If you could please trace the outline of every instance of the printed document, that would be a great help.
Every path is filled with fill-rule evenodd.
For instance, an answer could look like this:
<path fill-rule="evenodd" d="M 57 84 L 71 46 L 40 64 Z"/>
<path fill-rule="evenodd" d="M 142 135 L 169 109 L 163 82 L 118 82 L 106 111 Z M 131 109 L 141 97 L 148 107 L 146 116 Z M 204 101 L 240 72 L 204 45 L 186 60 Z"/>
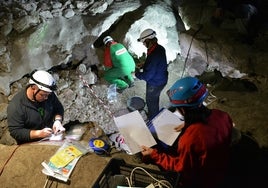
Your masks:
<path fill-rule="evenodd" d="M 159 113 L 158 115 L 157 115 L 147 124 L 151 132 L 155 138 L 157 138 L 166 144 L 170 146 L 171 146 L 178 137 L 180 133 L 175 131 L 174 128 L 184 123 L 183 119 L 182 121 L 182 115 L 181 117 L 179 113 L 173 113 L 167 109 L 163 108 Z"/>
<path fill-rule="evenodd" d="M 184 123 L 182 116 L 178 113 L 173 113 L 167 109 L 162 108 L 158 115 L 154 117 L 151 121 L 146 124 L 143 119 L 141 115 L 137 110 L 121 116 L 114 118 L 114 121 L 119 130 L 120 134 L 123 136 L 124 144 L 128 146 L 128 154 L 134 154 L 140 152 L 141 150 L 140 146 L 143 145 L 150 147 L 156 145 L 156 139 L 161 141 L 170 146 L 173 144 L 178 137 L 180 133 L 175 131 L 174 128 Z"/>
<path fill-rule="evenodd" d="M 157 144 L 149 129 L 143 119 L 140 113 L 136 110 L 127 114 L 117 117 L 114 118 L 114 121 L 120 132 L 124 138 L 125 144 L 129 147 L 130 151 L 131 154 L 135 154 L 141 151 L 141 145 L 144 145 L 148 147 L 151 147 Z"/>

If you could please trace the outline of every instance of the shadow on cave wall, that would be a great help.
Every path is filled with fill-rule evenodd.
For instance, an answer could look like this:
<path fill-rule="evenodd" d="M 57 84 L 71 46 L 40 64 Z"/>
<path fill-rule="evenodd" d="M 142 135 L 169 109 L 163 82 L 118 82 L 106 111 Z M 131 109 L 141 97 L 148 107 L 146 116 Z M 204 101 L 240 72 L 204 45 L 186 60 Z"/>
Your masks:
<path fill-rule="evenodd" d="M 264 148 L 260 147 L 257 141 L 255 140 L 250 132 L 242 132 L 240 141 L 232 146 L 232 154 L 229 175 L 227 179 L 226 184 L 221 188 L 251 188 L 268 187 L 268 148 Z M 199 76 L 197 76 L 201 82 L 206 84 L 210 84 L 214 89 L 223 91 L 246 92 L 257 92 L 258 90 L 257 86 L 249 80 L 241 78 L 226 78 L 222 76 L 221 72 L 216 70 L 213 72 L 206 72 Z"/>
<path fill-rule="evenodd" d="M 252 137 L 250 133 L 242 133 L 240 141 L 232 147 L 232 155 L 230 168 L 229 177 L 227 178 L 226 185 L 224 185 L 224 188 L 247 188 L 268 187 L 268 172 L 267 174 L 268 166 L 268 148 L 260 148 L 256 140 Z"/>
<path fill-rule="evenodd" d="M 135 20 L 139 20 L 143 15 L 146 8 L 149 4 L 150 3 L 143 1 L 145 2 L 141 2 L 141 6 L 137 9 L 126 13 L 118 18 L 114 23 L 112 23 L 110 27 L 105 31 L 94 41 L 93 46 L 96 48 L 100 48 L 104 45 L 103 42 L 103 38 L 109 35 L 111 35 L 114 39 L 114 35 L 118 37 L 115 37 L 116 41 L 123 41 L 125 35 L 128 31 L 131 26 L 135 21 Z"/>
<path fill-rule="evenodd" d="M 254 92 L 258 91 L 258 89 L 256 85 L 250 81 L 246 79 L 236 78 L 227 78 L 223 77 L 220 71 L 214 70 L 214 72 L 206 72 L 199 76 L 197 76 L 202 83 L 209 84 L 213 86 L 215 90 L 216 89 L 222 91 L 229 91 L 248 92 Z"/>

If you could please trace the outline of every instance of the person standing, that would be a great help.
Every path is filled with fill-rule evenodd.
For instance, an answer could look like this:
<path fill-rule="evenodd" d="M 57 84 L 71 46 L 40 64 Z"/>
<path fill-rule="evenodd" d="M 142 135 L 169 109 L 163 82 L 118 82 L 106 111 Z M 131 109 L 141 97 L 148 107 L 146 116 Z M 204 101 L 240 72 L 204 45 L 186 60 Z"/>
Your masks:
<path fill-rule="evenodd" d="M 135 75 L 138 79 L 146 81 L 146 102 L 148 109 L 148 118 L 151 119 L 159 112 L 159 105 L 160 95 L 163 89 L 166 85 L 168 80 L 168 69 L 167 71 L 168 66 L 167 61 L 165 48 L 159 44 L 158 45 L 158 40 L 156 36 L 156 32 L 151 29 L 145 29 L 140 35 L 138 42 L 142 42 L 147 49 L 147 56 L 144 64 L 140 67 L 140 71 L 136 72 Z"/>
<path fill-rule="evenodd" d="M 49 73 L 43 70 L 37 70 L 32 72 L 30 76 L 29 83 L 26 88 L 17 93 L 12 99 L 9 104 L 7 108 L 7 120 L 9 131 L 11 135 L 17 142 L 17 144 L 21 144 L 29 142 L 37 141 L 43 138 L 51 136 L 52 133 L 56 134 L 61 133 L 66 130 L 62 125 L 64 110 L 63 106 L 59 100 L 54 92 L 56 89 L 56 84 L 53 76 Z"/>
<path fill-rule="evenodd" d="M 133 58 L 126 48 L 122 44 L 115 41 L 114 40 L 111 36 L 108 36 L 104 37 L 103 42 L 105 46 L 104 55 L 104 65 L 105 69 L 104 76 L 105 80 L 112 84 L 116 84 L 117 88 L 117 90 L 119 93 L 123 92 L 126 88 L 134 86 L 134 79 L 132 75 L 135 71 L 135 62 Z"/>
<path fill-rule="evenodd" d="M 180 187 L 185 188 L 217 188 L 222 185 L 226 177 L 230 156 L 230 151 L 232 139 L 233 122 L 228 113 L 217 109 L 210 109 L 203 105 L 203 102 L 208 94 L 207 88 L 195 77 L 187 77 L 177 80 L 167 92 L 172 107 L 176 108 L 184 118 L 184 125 L 179 125 L 177 131 L 181 131 L 180 135 L 171 148 L 164 148 L 159 144 L 151 148 L 145 146 L 141 146 L 142 152 L 142 157 L 144 161 L 148 161 L 159 166 L 163 170 L 175 171 L 180 173 Z"/>

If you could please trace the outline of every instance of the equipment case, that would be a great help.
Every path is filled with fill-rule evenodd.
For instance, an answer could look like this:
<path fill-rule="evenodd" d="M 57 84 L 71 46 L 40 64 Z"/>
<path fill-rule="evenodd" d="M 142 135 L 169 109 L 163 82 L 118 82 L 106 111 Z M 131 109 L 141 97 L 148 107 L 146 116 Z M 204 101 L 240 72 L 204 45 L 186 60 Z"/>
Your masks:
<path fill-rule="evenodd" d="M 136 166 L 131 164 L 127 164 L 123 159 L 119 158 L 112 158 L 102 172 L 93 185 L 93 188 L 115 188 L 118 186 L 130 187 L 126 178 L 126 177 L 130 178 L 131 174 L 132 171 L 133 171 L 132 178 L 132 183 L 131 187 L 146 187 L 157 182 L 151 177 L 152 175 L 155 179 L 168 181 L 171 185 L 170 187 L 178 187 L 179 177 L 179 173 L 175 172 L 170 172 L 157 170 L 146 168 L 140 166 Z M 140 169 L 135 169 L 134 171 L 132 170 L 136 167 L 140 167 L 144 169 L 145 171 Z M 149 176 L 146 172 L 145 172 L 146 171 L 150 174 Z"/>

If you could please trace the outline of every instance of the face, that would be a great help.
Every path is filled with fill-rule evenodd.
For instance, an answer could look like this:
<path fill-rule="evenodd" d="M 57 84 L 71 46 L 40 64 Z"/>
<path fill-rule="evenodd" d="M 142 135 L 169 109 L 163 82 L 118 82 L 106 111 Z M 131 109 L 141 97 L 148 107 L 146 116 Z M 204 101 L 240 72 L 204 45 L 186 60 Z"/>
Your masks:
<path fill-rule="evenodd" d="M 52 92 L 47 92 L 42 90 L 38 90 L 40 89 L 35 85 L 33 87 L 32 85 L 33 97 L 35 100 L 35 101 L 40 102 L 42 102 L 48 99 L 48 98 L 51 93 Z"/>
<path fill-rule="evenodd" d="M 51 93 L 49 92 L 44 91 L 40 90 L 37 94 L 36 96 L 36 100 L 39 102 L 41 102 L 48 99 L 48 98 Z"/>
<path fill-rule="evenodd" d="M 150 41 L 147 39 L 143 42 L 143 45 L 147 48 L 149 48 Z"/>

